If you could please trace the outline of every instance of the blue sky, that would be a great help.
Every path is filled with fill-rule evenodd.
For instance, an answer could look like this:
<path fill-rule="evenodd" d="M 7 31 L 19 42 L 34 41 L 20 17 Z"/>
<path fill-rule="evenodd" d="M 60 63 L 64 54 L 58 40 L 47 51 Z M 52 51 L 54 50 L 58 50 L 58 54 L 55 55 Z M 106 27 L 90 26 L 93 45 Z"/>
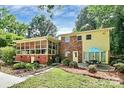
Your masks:
<path fill-rule="evenodd" d="M 82 7 L 83 8 L 85 7 L 83 6 L 77 6 L 75 5 L 69 6 L 68 5 L 64 7 L 64 8 L 56 10 L 54 13 L 54 15 L 53 19 L 51 19 L 56 26 L 57 26 L 58 30 L 58 34 L 68 33 L 71 32 L 74 27 L 77 16 L 79 13 Z M 26 6 L 21 6 L 13 5 L 15 6 L 9 5 L 11 6 L 0 6 L 1 7 L 6 7 L 10 12 L 12 14 L 16 16 L 18 21 L 23 22 L 29 24 L 34 16 L 38 15 L 38 14 L 42 12 L 36 7 L 38 6 L 28 6 L 30 5 Z M 43 11 L 42 13 L 44 13 Z"/>

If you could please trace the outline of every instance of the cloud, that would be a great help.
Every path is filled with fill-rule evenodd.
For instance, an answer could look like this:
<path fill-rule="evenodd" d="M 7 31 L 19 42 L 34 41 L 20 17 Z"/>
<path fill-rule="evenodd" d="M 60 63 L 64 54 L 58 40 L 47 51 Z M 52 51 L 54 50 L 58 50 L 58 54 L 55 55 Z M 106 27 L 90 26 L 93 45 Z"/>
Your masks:
<path fill-rule="evenodd" d="M 59 30 L 57 34 L 59 34 L 70 33 L 72 30 L 75 24 L 75 21 L 77 16 L 80 11 L 81 8 L 83 8 L 83 6 L 71 5 L 66 5 L 61 9 L 56 9 L 58 10 L 54 11 L 54 15 L 53 19 L 51 19 L 56 26 L 57 26 L 58 30 Z M 36 7 L 38 6 L 28 5 L 13 5 L 15 6 L 11 5 L 6 5 L 4 6 L 0 6 L 0 7 L 4 7 L 8 9 L 9 10 L 11 14 L 15 15 L 18 21 L 23 22 L 29 24 L 31 22 L 32 18 L 40 13 L 43 13 Z M 44 11 L 43 14 L 45 14 Z"/>
<path fill-rule="evenodd" d="M 60 28 L 62 27 L 58 28 L 58 30 L 57 35 L 64 34 L 71 33 L 73 28 L 71 27 L 66 28 L 68 27 L 64 28 Z"/>
<path fill-rule="evenodd" d="M 33 6 L 29 5 L 31 6 L 27 5 L 23 6 L 24 5 L 13 5 L 15 6 L 11 5 L 6 5 L 8 6 L 4 5 L 6 6 L 0 6 L 0 7 L 4 7 L 8 9 L 10 13 L 16 16 L 17 20 L 21 22 L 28 23 L 32 20 L 33 17 L 39 13 L 39 8 L 38 10 L 37 6 Z"/>
<path fill-rule="evenodd" d="M 80 7 L 79 6 L 71 5 L 73 6 L 67 5 L 66 4 L 63 8 L 55 11 L 54 16 L 59 17 L 67 18 L 70 17 L 75 17 L 80 10 Z"/>

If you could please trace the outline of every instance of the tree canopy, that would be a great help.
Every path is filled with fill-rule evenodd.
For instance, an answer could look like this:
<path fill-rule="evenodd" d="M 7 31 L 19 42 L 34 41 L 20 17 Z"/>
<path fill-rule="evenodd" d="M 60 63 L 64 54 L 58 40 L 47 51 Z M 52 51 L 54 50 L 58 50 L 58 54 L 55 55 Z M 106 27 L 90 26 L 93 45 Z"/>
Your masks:
<path fill-rule="evenodd" d="M 23 36 L 19 36 L 13 33 L 6 32 L 1 29 L 0 30 L 0 47 L 10 46 L 13 45 L 13 40 L 19 40 L 25 38 Z"/>
<path fill-rule="evenodd" d="M 43 36 L 52 35 L 50 36 L 55 36 L 57 31 L 57 27 L 54 25 L 52 21 L 48 19 L 43 15 L 38 15 L 40 16 L 36 16 L 32 19 L 32 23 L 31 21 L 29 31 L 30 37 Z"/>
<path fill-rule="evenodd" d="M 116 5 L 117 6 L 109 5 L 98 5 L 94 6 L 95 5 L 91 6 L 87 6 L 86 8 L 82 9 L 80 13 L 77 18 L 77 20 L 75 24 L 75 31 L 84 31 L 98 28 L 115 27 L 114 31 L 112 31 L 111 36 L 111 52 L 114 54 L 124 54 L 124 39 L 123 41 L 124 35 L 124 6 L 120 6 Z"/>
<path fill-rule="evenodd" d="M 16 16 L 13 15 L 9 13 L 9 11 L 5 8 L 0 8 L 0 28 L 7 32 L 8 32 L 16 34 L 20 36 L 25 36 L 28 26 L 26 24 L 18 22 L 16 19 Z"/>

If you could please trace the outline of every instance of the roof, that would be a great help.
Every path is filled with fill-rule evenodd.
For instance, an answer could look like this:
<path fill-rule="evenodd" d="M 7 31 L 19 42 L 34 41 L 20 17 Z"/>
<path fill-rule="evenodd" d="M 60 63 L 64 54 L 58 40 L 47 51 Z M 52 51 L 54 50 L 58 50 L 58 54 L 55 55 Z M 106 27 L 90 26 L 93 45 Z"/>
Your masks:
<path fill-rule="evenodd" d="M 92 31 L 92 33 L 100 31 L 110 31 L 114 28 L 112 27 L 110 28 L 103 28 L 92 30 L 85 31 L 79 32 L 75 32 L 64 34 L 58 35 L 61 36 L 69 36 L 67 35 L 71 36 L 81 34 L 87 33 L 91 33 Z"/>
<path fill-rule="evenodd" d="M 32 38 L 28 38 L 20 40 L 15 40 L 16 43 L 27 42 L 35 41 L 44 40 L 48 40 L 58 42 L 60 41 L 55 38 L 51 36 L 44 36 L 42 37 L 38 37 Z"/>

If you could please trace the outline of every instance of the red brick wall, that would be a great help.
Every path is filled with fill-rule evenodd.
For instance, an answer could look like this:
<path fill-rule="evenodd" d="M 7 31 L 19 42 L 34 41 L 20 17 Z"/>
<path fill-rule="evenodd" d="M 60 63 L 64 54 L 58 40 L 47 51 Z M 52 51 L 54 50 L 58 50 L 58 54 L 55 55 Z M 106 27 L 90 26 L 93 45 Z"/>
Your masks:
<path fill-rule="evenodd" d="M 16 55 L 16 59 L 14 60 L 18 61 L 27 62 L 31 62 L 31 57 L 32 56 L 34 56 L 36 61 L 39 61 L 39 63 L 44 64 L 46 64 L 48 61 L 48 56 L 46 55 L 33 55 L 29 56 L 31 55 Z"/>
<path fill-rule="evenodd" d="M 82 62 L 82 41 L 77 41 L 77 36 L 70 36 L 70 42 L 67 43 L 63 41 L 66 39 L 63 37 L 61 38 L 60 49 L 60 54 L 61 56 L 65 56 L 65 51 L 70 51 L 70 55 L 68 55 L 69 60 L 73 60 L 73 51 L 78 51 L 78 58 L 79 62 Z"/>

